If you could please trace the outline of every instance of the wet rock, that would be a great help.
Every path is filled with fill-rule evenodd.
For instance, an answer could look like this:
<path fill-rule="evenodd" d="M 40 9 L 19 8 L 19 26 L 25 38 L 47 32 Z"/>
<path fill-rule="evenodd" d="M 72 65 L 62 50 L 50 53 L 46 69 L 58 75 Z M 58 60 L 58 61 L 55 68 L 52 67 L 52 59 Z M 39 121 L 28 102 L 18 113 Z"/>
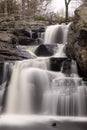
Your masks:
<path fill-rule="evenodd" d="M 15 29 L 13 32 L 14 35 L 18 36 L 22 36 L 31 37 L 31 34 L 29 30 L 25 29 Z"/>
<path fill-rule="evenodd" d="M 0 79 L 0 86 L 2 83 L 3 77 L 3 73 L 4 63 L 2 62 L 0 62 L 0 76 L 1 74 Z"/>
<path fill-rule="evenodd" d="M 72 24 L 71 24 L 68 36 L 68 44 L 66 46 L 66 52 L 69 57 L 75 59 L 78 65 L 80 77 L 81 76 L 85 78 L 87 78 L 87 2 L 86 2 L 82 5 L 77 9 L 76 8 L 75 14 L 75 18 Z"/>
<path fill-rule="evenodd" d="M 37 57 L 32 53 L 28 51 L 26 51 L 20 48 L 18 48 L 19 52 L 19 56 L 25 59 L 32 59 Z"/>
<path fill-rule="evenodd" d="M 37 39 L 38 37 L 38 33 L 36 32 L 32 32 L 32 39 Z"/>
<path fill-rule="evenodd" d="M 52 49 L 56 46 L 54 45 L 41 45 L 35 50 L 35 54 L 38 56 L 52 56 L 54 53 L 54 49 Z"/>
<path fill-rule="evenodd" d="M 38 32 L 37 30 L 33 29 L 34 30 L 24 29 L 17 29 L 19 30 L 14 30 L 13 33 L 16 37 L 17 39 L 18 44 L 21 45 L 28 45 L 37 44 Z"/>
<path fill-rule="evenodd" d="M 40 27 L 38 30 L 40 33 L 45 32 L 46 28 L 45 30 L 45 27 Z"/>
<path fill-rule="evenodd" d="M 80 34 L 78 38 L 78 42 L 79 46 L 86 47 L 87 47 L 87 30 L 80 30 Z"/>
<path fill-rule="evenodd" d="M 32 38 L 21 36 L 19 36 L 18 39 L 18 44 L 21 45 L 30 45 L 35 44 L 35 40 L 31 39 Z"/>
<path fill-rule="evenodd" d="M 63 62 L 62 67 L 62 71 L 66 76 L 70 76 L 71 73 L 72 75 L 72 68 L 71 67 L 72 61 L 73 60 L 68 58 Z"/>
<path fill-rule="evenodd" d="M 63 58 L 59 58 L 51 57 L 50 60 L 50 69 L 53 71 L 61 71 L 61 66 L 62 68 L 63 62 L 68 58 L 64 57 L 66 58 L 61 57 Z"/>

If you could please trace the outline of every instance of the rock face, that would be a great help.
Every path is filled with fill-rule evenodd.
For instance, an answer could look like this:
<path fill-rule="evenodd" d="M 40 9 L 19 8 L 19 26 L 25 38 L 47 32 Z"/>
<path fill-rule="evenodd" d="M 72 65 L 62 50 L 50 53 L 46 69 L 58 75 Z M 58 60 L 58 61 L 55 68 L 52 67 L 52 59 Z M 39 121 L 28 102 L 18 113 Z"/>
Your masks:
<path fill-rule="evenodd" d="M 66 46 L 66 52 L 69 57 L 75 59 L 77 63 L 79 70 L 79 74 L 83 77 L 87 79 L 87 2 L 86 2 L 82 5 L 77 9 L 76 8 L 75 14 L 75 18 L 72 24 L 71 24 L 68 36 L 68 44 Z"/>
<path fill-rule="evenodd" d="M 12 32 L 6 31 L 0 31 L 0 61 L 9 60 L 19 60 L 32 58 L 31 54 L 30 54 L 27 52 L 23 52 L 16 48 L 17 43 L 16 39 L 17 40 L 15 36 L 12 34 L 10 33 Z"/>
<path fill-rule="evenodd" d="M 40 34 L 45 31 L 45 29 L 43 26 L 39 27 L 39 24 L 37 28 L 36 26 L 37 24 L 32 25 L 28 22 L 20 21 L 3 21 L 1 22 L 0 20 L 0 61 L 9 60 L 20 60 L 25 59 L 36 58 L 29 53 L 23 50 L 19 50 L 16 46 L 21 45 L 33 45 L 40 44 L 39 40 L 38 39 L 38 34 Z"/>

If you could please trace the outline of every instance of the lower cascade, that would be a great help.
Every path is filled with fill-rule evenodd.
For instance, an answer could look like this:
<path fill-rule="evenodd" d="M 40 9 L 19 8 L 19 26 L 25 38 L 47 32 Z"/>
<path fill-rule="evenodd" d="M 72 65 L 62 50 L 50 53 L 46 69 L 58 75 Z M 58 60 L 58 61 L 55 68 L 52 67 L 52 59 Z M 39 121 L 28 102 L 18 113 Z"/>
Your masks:
<path fill-rule="evenodd" d="M 64 31 L 65 29 L 63 29 L 63 24 L 62 27 L 59 26 L 54 26 L 54 29 L 53 29 L 53 26 L 51 26 L 52 31 L 51 34 L 53 37 L 52 33 L 60 33 L 60 36 L 62 32 L 61 41 L 63 41 L 63 44 L 58 44 L 58 52 L 56 51 L 56 53 L 52 57 L 43 58 L 29 59 L 29 60 L 17 61 L 15 63 L 10 64 L 10 71 L 12 71 L 11 78 L 6 88 L 5 105 L 4 105 L 4 112 L 5 114 L 54 115 L 56 116 L 86 116 L 87 115 L 87 104 L 86 101 L 87 101 L 87 89 L 86 86 L 81 78 L 78 76 L 77 66 L 76 66 L 76 62 L 72 60 L 71 59 L 69 65 L 67 66 L 67 63 L 66 62 L 68 58 L 67 57 L 64 51 L 64 48 L 66 43 L 66 39 L 64 34 Z M 51 70 L 51 66 L 50 65 L 51 64 L 51 58 L 64 58 L 64 61 L 62 63 L 60 71 L 57 71 L 56 72 Z M 49 42 L 57 42 L 55 39 L 58 40 L 59 38 L 57 39 L 57 34 L 56 34 L 56 37 L 53 38 L 54 40 L 50 39 L 51 36 L 49 36 L 49 40 L 44 42 L 49 44 Z M 45 35 L 45 38 L 47 38 L 48 35 L 49 34 L 50 28 L 47 28 L 47 35 Z M 65 25 L 64 25 L 64 28 L 65 28 Z M 64 42 L 64 39 L 65 39 L 65 42 Z M 66 34 L 66 36 L 68 35 Z M 6 66 L 6 64 L 5 65 Z"/>
<path fill-rule="evenodd" d="M 79 76 L 75 74 L 76 69 L 75 62 L 73 61 L 74 63 L 71 64 L 71 69 L 74 69 L 73 74 L 71 73 L 69 77 L 65 76 L 67 75 L 61 72 L 53 72 L 49 70 L 47 70 L 48 65 L 48 62 L 39 60 L 28 60 L 30 61 L 25 61 L 17 62 L 14 66 L 12 75 L 10 83 L 8 87 L 7 98 L 6 102 L 5 113 L 16 114 L 28 114 L 51 115 L 59 115 L 64 116 L 62 115 L 71 116 L 84 116 L 87 114 L 86 112 L 87 108 L 86 99 L 86 93 L 87 89 L 83 82 L 81 78 L 77 77 Z M 70 70 L 71 72 L 73 71 L 71 70 Z"/>

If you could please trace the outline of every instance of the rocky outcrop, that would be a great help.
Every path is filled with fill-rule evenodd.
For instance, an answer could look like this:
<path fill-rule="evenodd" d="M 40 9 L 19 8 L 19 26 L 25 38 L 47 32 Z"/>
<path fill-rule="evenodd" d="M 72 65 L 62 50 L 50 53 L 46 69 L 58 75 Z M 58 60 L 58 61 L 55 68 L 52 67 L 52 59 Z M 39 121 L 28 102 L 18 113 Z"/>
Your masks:
<path fill-rule="evenodd" d="M 14 30 L 13 33 L 16 37 L 17 39 L 18 44 L 21 45 L 30 45 L 37 44 L 38 35 L 38 31 L 37 30 L 33 30 L 21 29 L 16 29 L 18 30 Z"/>
<path fill-rule="evenodd" d="M 7 60 L 20 60 L 25 59 L 34 58 L 36 57 L 32 56 L 33 55 L 25 50 L 21 50 L 16 47 L 16 46 L 21 45 L 32 45 L 41 44 L 41 43 L 38 36 L 45 31 L 45 27 L 40 25 L 40 26 L 36 23 L 32 23 L 32 26 L 30 22 L 20 21 L 3 21 L 1 22 L 0 20 L 0 61 Z"/>
<path fill-rule="evenodd" d="M 31 54 L 27 53 L 29 52 L 19 50 L 16 46 L 17 44 L 17 39 L 16 38 L 11 32 L 7 31 L 0 31 L 0 61 L 9 60 L 19 60 L 33 58 L 35 57 L 31 56 Z"/>
<path fill-rule="evenodd" d="M 66 47 L 66 52 L 69 57 L 75 59 L 78 65 L 79 70 L 79 74 L 83 77 L 87 78 L 87 2 L 86 2 L 77 9 L 76 9 L 75 13 L 75 17 L 73 23 L 71 24 L 68 36 L 68 43 Z"/>

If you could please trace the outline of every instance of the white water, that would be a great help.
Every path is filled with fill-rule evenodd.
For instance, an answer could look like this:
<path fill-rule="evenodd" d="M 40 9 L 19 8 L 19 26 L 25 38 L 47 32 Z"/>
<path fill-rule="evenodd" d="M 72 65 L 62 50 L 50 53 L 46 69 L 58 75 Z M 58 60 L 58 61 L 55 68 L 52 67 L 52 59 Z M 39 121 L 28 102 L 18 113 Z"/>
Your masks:
<path fill-rule="evenodd" d="M 45 34 L 44 40 L 44 44 L 49 44 L 60 43 L 58 44 L 65 43 L 63 44 L 67 43 L 67 36 L 69 25 L 61 24 L 63 25 L 52 25 L 47 27 Z"/>
<path fill-rule="evenodd" d="M 50 69 L 50 57 L 46 59 L 41 58 L 33 59 L 25 61 L 19 61 L 15 63 L 12 74 L 10 83 L 8 87 L 8 89 L 6 101 L 5 114 L 22 114 L 27 115 L 25 114 L 32 115 L 53 115 L 58 116 L 56 115 L 65 116 L 83 116 L 87 115 L 87 111 L 86 98 L 87 89 L 83 82 L 81 78 L 79 78 L 77 69 L 76 64 L 73 60 L 69 69 L 70 69 L 70 75 L 68 76 L 62 72 L 64 66 L 62 64 L 61 68 L 61 72 L 52 72 Z M 66 57 L 64 50 L 65 45 L 67 37 L 67 27 L 58 25 L 55 25 L 47 28 L 47 35 L 45 35 L 45 43 L 46 43 L 50 44 L 55 43 L 56 38 L 55 35 L 58 31 L 59 28 L 62 28 L 63 37 L 62 42 L 63 40 L 63 44 L 59 44 L 58 47 L 58 52 L 53 56 L 57 58 Z"/>
<path fill-rule="evenodd" d="M 77 76 L 74 75 L 74 78 L 71 74 L 71 77 L 66 77 L 63 73 L 59 72 L 55 72 L 49 71 L 47 69 L 48 63 L 45 62 L 45 64 L 37 59 L 38 60 L 33 60 L 17 62 L 15 66 L 14 67 L 12 76 L 11 81 L 9 85 L 7 97 L 6 109 L 5 112 L 9 114 L 27 114 L 32 115 L 30 114 L 49 115 L 55 115 L 78 116 L 85 116 L 86 114 L 86 99 L 85 101 L 86 95 L 86 87 L 83 83 L 81 79 Z M 74 72 L 72 73 L 76 73 L 75 63 L 74 65 L 70 68 L 73 69 L 74 67 Z"/>
<path fill-rule="evenodd" d="M 60 57 L 66 57 L 66 55 L 64 51 L 65 45 L 66 44 L 58 44 L 58 48 L 57 52 L 52 56 L 57 58 Z"/>

